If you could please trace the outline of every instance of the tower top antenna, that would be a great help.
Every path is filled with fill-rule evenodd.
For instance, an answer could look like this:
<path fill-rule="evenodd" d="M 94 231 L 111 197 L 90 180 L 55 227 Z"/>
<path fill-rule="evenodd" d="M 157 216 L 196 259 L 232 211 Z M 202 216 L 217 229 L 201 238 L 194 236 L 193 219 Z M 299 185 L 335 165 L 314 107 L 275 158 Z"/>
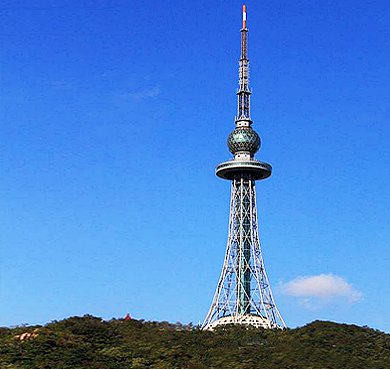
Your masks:
<path fill-rule="evenodd" d="M 246 29 L 246 6 L 244 3 L 243 8 L 243 29 Z"/>

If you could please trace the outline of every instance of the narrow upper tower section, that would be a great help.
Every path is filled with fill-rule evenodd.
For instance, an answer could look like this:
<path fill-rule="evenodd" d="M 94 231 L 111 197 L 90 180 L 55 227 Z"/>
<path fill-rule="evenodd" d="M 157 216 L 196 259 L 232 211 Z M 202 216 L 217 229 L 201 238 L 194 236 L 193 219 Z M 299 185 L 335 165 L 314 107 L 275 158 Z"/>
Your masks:
<path fill-rule="evenodd" d="M 250 102 L 251 92 L 249 86 L 249 61 L 247 57 L 247 39 L 248 35 L 246 6 L 244 4 L 243 9 L 243 26 L 241 30 L 241 52 L 239 62 L 239 87 L 237 91 L 237 115 L 235 119 L 236 127 L 229 136 L 227 142 L 230 152 L 234 155 L 234 159 L 220 164 L 216 166 L 216 175 L 224 179 L 233 180 L 235 176 L 243 174 L 248 175 L 254 180 L 258 180 L 266 178 L 271 175 L 272 168 L 269 164 L 259 161 L 254 158 L 255 153 L 260 149 L 261 140 L 258 134 L 251 128 L 252 122 L 250 108 Z"/>
<path fill-rule="evenodd" d="M 239 90 L 237 91 L 238 99 L 238 110 L 237 114 L 236 121 L 237 126 L 250 126 L 252 122 L 250 116 L 250 97 L 251 93 L 249 87 L 249 61 L 247 58 L 247 36 L 248 30 L 246 27 L 246 5 L 243 5 L 243 26 L 241 30 L 241 54 L 239 62 Z"/>

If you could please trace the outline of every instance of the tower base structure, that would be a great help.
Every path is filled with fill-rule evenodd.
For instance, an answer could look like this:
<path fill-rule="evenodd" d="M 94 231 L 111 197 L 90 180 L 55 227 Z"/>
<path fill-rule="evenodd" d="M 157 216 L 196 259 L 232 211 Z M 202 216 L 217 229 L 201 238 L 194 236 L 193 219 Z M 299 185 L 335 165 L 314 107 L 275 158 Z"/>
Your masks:
<path fill-rule="evenodd" d="M 286 328 L 285 323 L 276 306 L 265 269 L 259 240 L 255 185 L 255 179 L 263 174 L 260 173 L 247 172 L 245 164 L 239 172 L 237 166 L 232 173 L 225 173 L 228 177 L 233 176 L 230 209 L 229 234 L 223 268 L 213 300 L 211 307 L 201 329 L 211 330 L 220 325 L 235 324 L 251 325 L 256 327 L 271 328 Z M 263 163 L 269 170 L 270 175 L 272 167 L 267 164 Z M 220 166 L 216 167 L 217 175 Z"/>
<path fill-rule="evenodd" d="M 235 324 L 253 326 L 257 328 L 266 328 L 264 329 L 273 328 L 283 328 L 273 324 L 265 318 L 261 316 L 246 314 L 248 315 L 234 316 L 229 316 L 223 317 L 207 325 L 204 329 L 207 330 L 212 330 L 217 327 L 226 325 Z"/>

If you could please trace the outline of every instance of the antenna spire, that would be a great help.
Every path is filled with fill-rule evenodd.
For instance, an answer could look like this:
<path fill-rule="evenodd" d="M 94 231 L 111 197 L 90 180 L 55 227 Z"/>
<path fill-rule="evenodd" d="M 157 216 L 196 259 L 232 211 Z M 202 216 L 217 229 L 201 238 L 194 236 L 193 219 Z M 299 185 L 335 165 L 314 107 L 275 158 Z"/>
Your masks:
<path fill-rule="evenodd" d="M 246 5 L 243 5 L 243 29 L 246 29 Z"/>
<path fill-rule="evenodd" d="M 246 5 L 243 5 L 243 27 L 241 30 L 241 54 L 239 62 L 239 89 L 237 93 L 238 97 L 238 110 L 236 119 L 236 123 L 241 122 L 240 125 L 244 125 L 248 126 L 252 123 L 250 115 L 250 95 L 251 93 L 249 87 L 249 61 L 247 57 L 247 36 L 248 30 L 246 27 Z"/>

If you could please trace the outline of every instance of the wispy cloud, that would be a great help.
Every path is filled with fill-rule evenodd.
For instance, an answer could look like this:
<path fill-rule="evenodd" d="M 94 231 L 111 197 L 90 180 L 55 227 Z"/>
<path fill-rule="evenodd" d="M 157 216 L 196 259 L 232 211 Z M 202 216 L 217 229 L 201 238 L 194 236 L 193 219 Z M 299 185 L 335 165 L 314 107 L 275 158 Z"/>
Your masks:
<path fill-rule="evenodd" d="M 69 90 L 73 88 L 74 86 L 72 81 L 66 80 L 55 80 L 51 81 L 47 81 L 46 84 L 50 87 L 57 90 Z"/>
<path fill-rule="evenodd" d="M 153 88 L 146 89 L 139 92 L 133 93 L 129 93 L 128 96 L 133 99 L 156 98 L 161 92 L 160 89 L 157 87 L 151 87 Z"/>
<path fill-rule="evenodd" d="M 300 298 L 302 305 L 308 308 L 313 308 L 315 305 L 315 300 L 321 300 L 322 303 L 327 303 L 335 300 L 346 299 L 347 302 L 353 303 L 359 301 L 363 296 L 363 294 L 357 290 L 343 278 L 339 276 L 331 274 L 319 274 L 321 275 L 311 276 L 299 277 L 286 283 L 282 283 L 281 287 L 283 294 Z"/>
<path fill-rule="evenodd" d="M 108 69 L 104 71 L 99 75 L 104 78 L 109 78 L 115 76 L 117 73 L 117 71 L 113 69 Z"/>

